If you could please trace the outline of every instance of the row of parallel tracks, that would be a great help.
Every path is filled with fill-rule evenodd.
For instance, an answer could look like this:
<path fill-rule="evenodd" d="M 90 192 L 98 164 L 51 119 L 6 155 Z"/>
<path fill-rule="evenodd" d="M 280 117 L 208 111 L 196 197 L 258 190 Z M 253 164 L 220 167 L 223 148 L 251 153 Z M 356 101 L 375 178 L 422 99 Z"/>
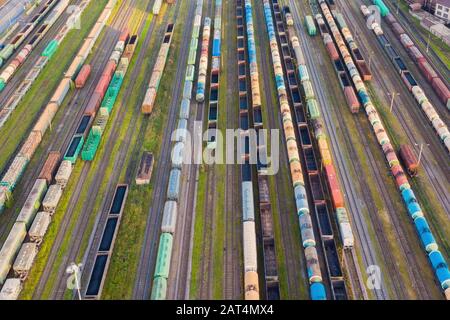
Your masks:
<path fill-rule="evenodd" d="M 171 148 L 172 144 L 170 138 L 172 133 L 175 128 L 178 113 L 183 80 L 185 75 L 185 69 L 189 47 L 190 36 L 195 10 L 195 1 L 189 1 L 189 5 L 186 25 L 175 25 L 175 32 L 177 32 L 177 28 L 182 28 L 183 32 L 177 65 L 177 69 L 171 95 L 173 98 L 168 109 L 169 118 L 163 135 L 160 156 L 154 176 L 156 175 L 155 186 L 152 197 L 152 204 L 149 210 L 143 244 L 133 292 L 133 299 L 144 300 L 150 297 L 152 279 L 157 251 L 158 240 L 160 233 L 160 229 L 167 185 L 171 166 Z M 182 1 L 177 1 L 177 4 Z"/>
<path fill-rule="evenodd" d="M 448 169 L 448 153 L 425 114 L 401 81 L 399 74 L 391 68 L 388 68 L 391 76 L 386 77 L 379 68 L 372 68 L 377 84 L 382 88 L 384 92 L 391 92 L 393 87 L 400 89 L 401 95 L 398 99 L 393 112 L 402 127 L 405 131 L 410 145 L 414 145 L 417 141 L 424 141 L 428 146 L 424 153 L 421 161 L 421 165 L 430 181 L 435 193 L 448 216 L 450 217 L 450 207 L 449 190 L 450 172 Z M 379 51 L 382 51 L 374 33 L 367 29 L 366 38 L 369 42 L 361 41 L 361 38 L 357 39 L 366 53 L 369 45 Z M 357 8 L 349 6 L 349 2 L 345 1 L 340 2 L 347 10 L 341 10 L 355 30 L 355 20 L 351 20 L 349 16 L 351 12 L 358 16 Z M 443 108 L 437 108 L 437 111 L 446 124 L 450 121 L 449 113 L 438 99 L 434 99 L 432 102 L 434 106 Z M 410 124 L 403 110 L 407 110 L 414 122 L 414 126 L 421 136 L 419 140 L 418 135 L 411 130 Z M 374 59 L 377 64 L 378 59 L 387 58 L 382 61 L 383 65 L 390 66 L 390 62 L 383 51 Z M 364 19 L 360 13 L 356 20 L 364 24 Z M 391 44 L 395 45 L 398 41 L 396 37 L 391 37 Z M 401 54 L 405 49 L 396 47 L 397 52 Z M 402 55 L 402 58 L 409 60 L 409 55 Z M 386 36 L 389 28 L 383 29 Z M 381 78 L 386 81 L 380 81 Z"/>
<path fill-rule="evenodd" d="M 374 178 L 387 212 L 391 221 L 402 252 L 403 257 L 408 261 L 407 265 L 409 277 L 411 278 L 412 286 L 419 297 L 425 299 L 429 298 L 431 293 L 423 277 L 415 266 L 421 265 L 409 244 L 405 235 L 406 231 L 399 219 L 392 200 L 386 187 L 381 177 L 385 172 L 386 168 L 375 160 L 368 145 L 372 142 L 365 140 L 363 144 L 366 158 Z M 367 205 L 372 223 L 384 257 L 387 268 L 391 277 L 391 283 L 393 288 L 394 298 L 407 298 L 404 281 L 400 278 L 399 273 L 398 265 L 395 258 L 390 251 L 387 238 L 385 237 L 382 225 L 377 213 L 377 209 L 372 200 L 368 200 L 368 196 L 365 192 L 363 196 Z M 365 125 L 361 119 L 355 117 L 354 124 L 360 136 L 364 136 L 363 126 Z M 367 238 L 365 232 L 360 229 L 361 220 L 357 222 L 358 235 L 361 241 L 361 235 Z M 342 115 L 338 114 L 337 117 L 342 128 L 346 128 L 346 124 L 342 118 Z M 358 162 L 354 161 L 356 172 L 361 172 L 362 168 Z M 350 152 L 351 158 L 356 159 L 357 155 L 352 146 Z M 359 182 L 363 187 L 366 183 L 360 176 Z M 378 295 L 379 289 L 374 292 L 378 298 L 388 298 Z M 363 250 L 363 257 L 365 261 L 367 257 L 366 250 Z M 415 239 L 416 248 L 421 246 L 416 242 L 419 240 Z M 351 18 L 347 21 L 353 21 Z M 347 138 L 345 138 L 348 146 Z M 357 220 L 361 219 L 357 216 Z M 354 218 L 358 215 L 353 215 Z"/>
<path fill-rule="evenodd" d="M 391 9 L 391 13 L 396 16 L 399 21 L 408 34 L 415 43 L 427 43 L 428 39 L 424 39 L 424 38 L 418 28 L 412 20 L 414 17 L 409 17 L 404 11 L 399 9 L 397 14 L 396 6 L 390 0 L 386 0 L 385 2 L 387 6 Z M 448 83 L 450 78 L 450 71 L 446 65 L 431 47 L 429 52 L 421 52 L 428 57 L 429 62 L 433 67 L 434 69 L 441 77 L 444 80 Z"/>
<path fill-rule="evenodd" d="M 237 165 L 226 165 L 225 221 L 224 266 L 223 299 L 242 299 L 242 274 L 240 249 L 242 236 L 241 225 L 241 201 L 240 194 L 241 176 Z M 225 33 L 226 47 L 223 52 L 228 58 L 224 65 L 227 67 L 227 81 L 228 87 L 223 89 L 227 90 L 226 98 L 232 101 L 227 103 L 227 129 L 238 128 L 238 105 L 236 93 L 239 90 L 236 81 L 238 72 L 237 67 L 237 59 L 235 53 L 237 49 L 237 45 L 235 41 L 237 33 L 236 29 L 237 23 L 235 12 L 236 8 L 235 1 L 226 1 L 224 4 L 225 19 L 234 31 L 228 31 Z"/>
<path fill-rule="evenodd" d="M 73 135 L 77 128 L 84 112 L 84 107 L 87 103 L 93 92 L 97 83 L 95 80 L 99 79 L 108 60 L 110 54 L 114 48 L 118 37 L 120 28 L 124 26 L 126 17 L 132 13 L 130 7 L 126 12 L 122 10 L 120 15 L 116 18 L 109 30 L 107 30 L 103 39 L 99 38 L 97 42 L 102 54 L 95 54 L 91 60 L 92 70 L 90 79 L 85 87 L 80 90 L 76 90 L 72 96 L 68 95 L 70 99 L 67 103 L 63 103 L 58 112 L 47 135 L 51 135 L 47 141 L 45 137 L 38 150 L 43 149 L 42 154 L 36 153 L 33 158 L 39 157 L 34 166 L 35 160 L 34 158 L 24 173 L 22 180 L 14 194 L 14 206 L 3 214 L 0 229 L 0 233 L 2 241 L 5 239 L 10 229 L 16 218 L 18 213 L 33 185 L 47 156 L 50 151 L 59 151 L 63 154 L 69 145 Z M 53 95 L 53 91 L 48 93 L 49 98 Z M 121 8 L 125 8 L 124 4 Z M 47 102 L 43 105 L 44 108 Z"/>
<path fill-rule="evenodd" d="M 80 177 L 76 184 L 75 189 L 63 218 L 50 254 L 38 284 L 35 290 L 33 298 L 37 298 L 41 297 L 45 290 L 50 276 L 53 272 L 57 273 L 56 280 L 50 294 L 50 299 L 62 299 L 66 291 L 65 278 L 64 276 L 66 265 L 75 259 L 79 251 L 95 198 L 96 193 L 93 189 L 98 190 L 101 179 L 97 179 L 102 172 L 104 173 L 108 161 L 104 161 L 95 175 L 94 185 L 90 187 L 89 192 L 92 196 L 84 203 L 82 214 L 79 216 L 70 240 L 71 245 L 63 257 L 59 270 L 52 270 L 55 263 L 65 238 L 80 195 L 83 189 L 91 167 L 91 162 L 86 162 L 83 166 Z M 135 0 L 127 3 L 121 2 L 117 17 L 115 17 L 110 27 L 106 29 L 103 37 L 98 40 L 99 44 L 97 53 L 93 56 L 92 63 L 94 67 L 90 82 L 83 90 L 76 91 L 74 95 L 70 100 L 67 107 L 67 111 L 62 117 L 56 130 L 52 135 L 56 133 L 56 137 L 52 139 L 52 143 L 47 147 L 42 159 L 41 163 L 45 160 L 45 156 L 49 150 L 59 150 L 63 154 L 70 142 L 71 138 L 81 119 L 86 105 L 96 85 L 96 80 L 100 77 L 112 51 L 117 41 L 117 37 L 121 31 L 127 24 L 130 18 L 134 7 L 139 1 Z M 116 124 L 123 120 L 123 110 L 119 114 Z M 54 141 L 63 141 L 55 145 Z M 104 154 L 110 155 L 110 151 Z M 144 27 L 142 22 L 140 28 Z M 108 145 L 106 149 L 110 149 Z M 38 172 L 36 169 L 36 176 Z"/>
<path fill-rule="evenodd" d="M 322 274 L 326 276 L 324 281 L 328 286 L 328 281 L 330 282 L 329 289 L 329 296 L 335 300 L 348 300 L 348 291 L 343 280 L 344 278 L 338 253 L 336 239 L 333 232 L 324 231 L 326 223 L 332 229 L 330 224 L 333 217 L 330 209 L 327 205 L 326 200 L 326 179 L 319 172 L 317 163 L 318 159 L 318 153 L 311 147 L 311 158 L 305 155 L 306 150 L 312 146 L 311 139 L 312 135 L 308 127 L 303 127 L 303 134 L 299 128 L 302 123 L 307 125 L 307 116 L 300 100 L 298 106 L 294 105 L 295 97 L 295 92 L 299 95 L 301 95 L 300 91 L 294 91 L 295 87 L 299 87 L 294 65 L 289 68 L 287 64 L 287 59 L 291 60 L 293 56 L 293 50 L 289 42 L 285 24 L 283 20 L 280 7 L 276 7 L 273 1 L 271 5 L 277 32 L 277 39 L 280 49 L 283 67 L 286 76 L 285 79 L 288 89 L 290 101 L 294 108 L 295 117 L 293 117 L 296 124 L 298 136 L 298 146 L 303 156 L 303 166 L 308 179 L 305 179 L 305 185 L 308 191 L 309 199 L 314 203 L 309 207 L 314 208 L 315 214 L 311 214 L 311 218 L 314 223 L 315 228 L 315 233 L 321 241 L 317 244 L 318 252 L 324 257 L 319 257 L 321 264 Z M 323 205 L 322 214 L 325 218 L 320 218 L 318 211 L 319 205 Z M 307 135 L 310 141 L 305 142 L 301 135 Z M 289 77 L 289 69 L 293 72 Z M 365 293 L 361 289 L 361 295 Z"/>
<path fill-rule="evenodd" d="M 298 258 L 300 247 L 293 244 L 301 242 L 293 232 L 293 228 L 297 226 L 292 224 L 291 215 L 295 214 L 295 209 L 288 208 L 286 199 L 295 199 L 291 188 L 285 188 L 291 184 L 288 174 L 282 172 L 283 168 L 280 168 L 280 172 L 275 177 L 275 185 L 276 203 L 279 213 L 279 219 L 281 226 L 282 247 L 284 252 L 286 271 L 286 291 L 289 297 L 281 297 L 292 299 L 301 299 L 298 288 L 305 285 L 304 281 L 308 281 L 299 275 L 304 268 L 301 262 Z M 255 33 L 256 42 L 260 44 L 261 50 L 257 50 L 257 54 L 261 63 L 260 70 L 263 82 L 262 81 L 263 95 L 265 96 L 269 127 L 272 129 L 278 129 L 282 127 L 282 122 L 280 118 L 275 116 L 278 106 L 272 102 L 272 92 L 268 89 L 273 87 L 270 81 L 272 65 L 266 53 L 270 47 L 266 32 L 264 15 L 262 2 L 256 1 L 253 3 L 256 16 L 253 21 L 259 21 L 262 27 Z M 279 147 L 280 157 L 280 167 L 284 167 L 289 163 L 286 148 L 286 142 L 280 136 L 281 142 Z M 289 169 L 284 169 L 289 172 Z"/>
<path fill-rule="evenodd" d="M 114 194 L 115 186 L 118 182 L 121 170 L 125 163 L 127 156 L 131 153 L 131 160 L 126 170 L 124 183 L 131 185 L 133 181 L 136 170 L 139 160 L 140 149 L 147 127 L 151 124 L 149 119 L 145 119 L 138 128 L 137 123 L 138 119 L 141 115 L 140 110 L 142 100 L 141 98 L 134 108 L 132 119 L 128 127 L 124 140 L 121 144 L 118 158 L 114 159 L 114 166 L 112 175 L 108 177 L 107 196 L 103 200 L 89 243 L 88 248 L 83 259 L 84 271 L 82 278 L 82 288 L 86 287 L 92 270 L 95 259 L 96 251 L 101 240 L 102 234 L 107 218 L 108 203 L 110 203 Z M 156 46 L 160 44 L 163 34 L 170 17 L 172 21 L 176 21 L 181 4 L 177 3 L 173 14 L 166 14 L 164 18 L 159 31 L 155 31 L 156 21 L 156 16 L 151 23 L 146 38 L 140 41 L 144 41 L 136 61 L 136 66 L 144 66 L 147 70 L 151 70 L 152 64 L 155 60 L 159 49 L 155 46 L 151 58 L 145 61 L 146 52 L 152 39 L 156 37 Z M 114 124 L 119 124 L 114 127 L 105 155 L 109 154 L 117 140 L 120 126 L 123 118 L 118 119 Z M 142 98 L 151 76 L 151 72 L 147 72 L 139 91 Z M 132 92 L 132 87 L 129 87 L 124 96 L 122 105 L 128 105 Z M 139 72 L 142 68 L 135 68 L 132 72 L 131 79 L 137 79 Z M 136 143 L 131 150 L 131 142 L 135 131 L 139 132 Z M 148 4 L 146 12 L 150 12 L 153 5 L 152 1 Z M 99 171 L 103 173 L 98 179 L 104 181 L 104 170 Z M 143 23 L 138 30 L 138 34 L 142 33 Z M 103 163 L 108 163 L 109 159 L 102 162 Z M 122 112 L 124 117 L 126 112 Z"/>
<path fill-rule="evenodd" d="M 34 65 L 49 42 L 51 40 L 56 36 L 65 24 L 69 16 L 70 15 L 64 12 L 57 20 L 42 38 L 27 58 L 24 63 L 14 74 L 0 95 L 0 110 L 15 91 L 17 87 Z M 20 51 L 37 32 L 45 19 L 44 17 L 22 44 L 0 69 L 3 70 L 17 55 Z M 77 0 L 70 4 L 77 5 L 81 3 L 81 0 Z M 22 26 L 16 31 L 19 31 Z M 34 15 L 33 13 L 30 18 Z M 49 11 L 52 12 L 53 9 Z"/>
<path fill-rule="evenodd" d="M 213 287 L 214 283 L 213 276 L 214 268 L 213 264 L 214 256 L 214 242 L 215 236 L 214 232 L 217 221 L 215 219 L 217 204 L 216 179 L 217 167 L 214 165 L 205 165 L 204 169 L 206 170 L 206 192 L 204 206 L 200 212 L 203 216 L 204 225 L 202 230 L 201 255 L 200 269 L 198 282 L 198 298 L 204 300 L 213 298 Z M 213 4 L 216 0 L 210 0 L 208 4 L 209 8 L 208 9 L 211 19 L 211 38 L 213 38 L 214 32 L 214 25 L 215 7 Z M 208 118 L 209 110 L 209 104 L 206 104 L 206 107 L 204 111 L 204 117 Z M 218 112 L 220 113 L 223 106 L 218 102 Z M 222 72 L 222 59 L 221 62 L 219 72 Z M 208 95 L 211 93 L 208 84 Z M 210 57 L 210 66 L 212 62 L 212 57 Z M 208 76 L 207 78 L 209 82 L 211 78 Z M 222 128 L 218 128 L 217 130 L 224 129 Z M 213 44 L 211 40 L 210 45 Z"/>
<path fill-rule="evenodd" d="M 368 212 L 377 212 L 376 206 L 372 197 L 367 192 L 358 193 L 354 181 L 350 174 L 350 166 L 353 167 L 354 172 L 363 172 L 360 162 L 356 161 L 358 157 L 350 138 L 350 134 L 347 129 L 347 125 L 340 112 L 337 112 L 337 117 L 338 123 L 344 135 L 344 144 L 349 153 L 349 157 L 354 160 L 350 164 L 346 162 L 344 158 L 342 144 L 338 141 L 336 126 L 332 117 L 331 112 L 332 108 L 330 102 L 332 96 L 342 96 L 342 92 L 328 92 L 325 87 L 332 88 L 340 85 L 330 86 L 322 86 L 323 89 L 315 90 L 323 116 L 330 140 L 332 150 L 337 166 L 338 174 L 342 182 L 346 197 L 347 204 L 352 220 L 353 231 L 358 245 L 356 248 L 361 252 L 365 266 L 378 265 L 373 243 L 368 235 L 369 234 L 365 219 L 362 215 L 364 203 Z M 297 32 L 314 85 L 317 89 L 317 85 L 324 82 L 324 79 L 319 76 L 320 71 L 317 67 L 329 62 L 327 55 L 323 57 L 325 61 L 319 61 L 320 54 L 314 53 L 308 38 L 303 29 L 299 12 L 308 12 L 307 6 L 303 2 L 289 1 Z M 354 298 L 361 297 L 363 291 L 357 264 L 356 256 L 354 252 L 345 253 L 345 260 L 348 272 L 351 279 Z M 388 247 L 388 241 L 386 237 L 382 232 L 381 223 L 376 215 L 370 215 L 372 219 L 380 245 L 387 250 L 381 250 L 383 254 L 388 256 L 387 262 L 390 270 L 396 270 L 396 264 L 392 256 Z M 388 293 L 383 280 L 380 290 L 375 290 L 374 293 L 377 299 L 387 299 Z M 358 182 L 361 186 L 361 190 L 367 190 L 368 186 L 366 180 L 362 177 L 358 175 Z M 366 153 L 371 153 L 367 146 L 365 146 Z M 394 279 L 390 279 L 394 283 L 399 282 Z M 321 46 L 323 41 L 317 41 Z"/>
<path fill-rule="evenodd" d="M 391 74 L 387 76 L 381 73 L 381 68 L 372 67 L 372 70 L 376 83 L 384 92 L 388 92 L 391 88 L 403 88 L 399 105 L 405 103 L 401 108 L 396 108 L 393 112 L 406 134 L 410 144 L 414 145 L 418 138 L 412 131 L 410 126 L 411 122 L 406 119 L 405 113 L 400 111 L 408 110 L 414 121 L 413 125 L 420 128 L 424 140 L 429 146 L 430 153 L 426 152 L 423 155 L 421 164 L 440 202 L 437 206 L 442 206 L 447 214 L 450 215 L 449 189 L 450 173 L 448 169 L 448 156 L 447 152 L 443 147 L 433 129 L 429 124 L 427 119 L 403 84 L 399 76 L 393 68 L 385 68 L 390 70 Z M 390 216 L 398 236 L 399 243 L 406 257 L 410 275 L 413 280 L 415 290 L 421 299 L 430 299 L 436 291 L 436 286 L 432 284 L 433 291 L 425 281 L 422 274 L 416 266 L 421 265 L 414 252 L 409 246 L 410 242 L 405 235 L 405 227 L 395 214 L 395 210 L 389 209 Z M 343 12 L 347 21 L 354 31 L 357 27 L 356 23 L 358 20 L 362 26 L 365 22 L 361 14 L 358 18 L 358 8 L 352 7 L 348 1 L 339 2 L 344 6 Z M 368 52 L 368 45 L 377 50 L 381 50 L 371 30 L 367 30 L 365 39 L 369 39 L 367 44 L 363 41 L 359 40 L 359 45 L 362 46 L 363 52 Z M 382 51 L 375 58 L 374 64 L 390 66 L 390 63 Z M 386 193 L 382 192 L 384 198 L 390 200 Z M 371 165 L 374 166 L 374 162 L 370 161 Z M 410 223 L 409 218 L 407 223 Z M 438 238 L 441 238 L 440 233 Z"/>
<path fill-rule="evenodd" d="M 181 194 L 178 208 L 177 227 L 174 239 L 174 247 L 172 255 L 171 266 L 168 289 L 168 298 L 173 300 L 182 299 L 189 299 L 190 295 L 190 280 L 193 242 L 196 207 L 198 178 L 200 165 L 195 163 L 185 165 L 183 169 L 188 171 L 183 173 L 184 178 L 181 185 Z M 205 101 L 198 103 L 195 98 L 197 87 L 197 79 L 195 76 L 191 102 L 191 116 L 189 120 L 189 131 L 193 136 L 194 132 L 194 126 L 203 131 L 202 124 L 209 108 L 205 108 L 208 100 L 208 93 L 209 85 L 205 89 Z M 203 13 L 202 17 L 203 21 L 206 16 L 212 18 L 213 12 L 213 4 L 214 0 L 209 0 L 207 6 L 203 9 Z M 199 48 L 196 61 L 199 61 L 201 53 L 202 28 L 200 28 L 199 42 Z M 211 188 L 207 186 L 208 194 Z M 202 260 L 206 255 L 202 254 Z M 198 63 L 196 70 L 198 73 Z M 194 157 L 194 152 L 191 156 Z"/>

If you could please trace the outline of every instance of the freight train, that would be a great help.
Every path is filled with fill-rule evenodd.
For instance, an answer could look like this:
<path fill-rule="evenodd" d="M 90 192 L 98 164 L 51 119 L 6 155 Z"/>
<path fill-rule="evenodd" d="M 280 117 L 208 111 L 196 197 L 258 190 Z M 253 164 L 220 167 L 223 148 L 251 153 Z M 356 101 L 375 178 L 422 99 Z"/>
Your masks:
<path fill-rule="evenodd" d="M 348 75 L 345 68 L 345 63 L 343 59 L 340 55 L 333 40 L 333 38 L 330 34 L 322 15 L 318 13 L 315 17 L 319 27 L 319 30 L 322 36 L 324 44 L 331 59 L 345 97 L 347 104 L 349 108 L 352 113 L 358 113 L 360 109 L 361 105 L 358 99 L 356 91 L 352 84 L 351 80 Z M 296 55 L 301 54 L 297 48 Z M 300 72 L 302 72 L 303 68 L 300 68 Z"/>
<path fill-rule="evenodd" d="M 157 59 L 155 63 L 149 83 L 141 109 L 143 114 L 149 115 L 153 110 L 157 95 L 159 87 L 160 82 L 163 75 L 166 64 L 169 51 L 172 39 L 174 24 L 170 23 L 167 27 L 166 30 L 161 47 L 158 53 Z"/>
<path fill-rule="evenodd" d="M 220 110 L 219 101 L 219 89 L 220 85 L 219 81 L 220 77 L 219 78 L 221 63 L 221 48 L 222 22 L 221 18 L 222 4 L 222 0 L 217 0 L 215 3 L 215 14 L 213 26 L 214 27 L 213 34 L 211 67 L 209 100 L 208 113 L 208 140 L 207 147 L 210 149 L 216 149 L 217 125 Z"/>
<path fill-rule="evenodd" d="M 260 299 L 259 286 L 259 278 L 257 252 L 255 217 L 254 207 L 246 207 L 243 201 L 243 211 L 243 219 L 244 273 L 244 295 L 246 300 L 256 300 Z M 245 0 L 244 7 L 245 29 L 247 44 L 247 53 L 249 68 L 251 96 L 251 108 L 253 115 L 257 112 L 261 113 L 261 101 L 258 66 L 257 64 L 253 17 L 252 8 L 252 4 L 250 0 Z M 242 194 L 248 196 L 253 195 L 253 188 L 250 163 L 246 163 L 243 168 Z M 258 122 L 254 115 L 254 127 L 258 127 Z M 249 200 L 253 203 L 253 199 Z M 262 118 L 259 122 L 262 123 Z"/>
<path fill-rule="evenodd" d="M 93 300 L 100 299 L 114 248 L 115 242 L 119 229 L 128 193 L 129 186 L 126 184 L 118 184 L 116 188 L 103 228 L 102 236 L 98 246 L 95 258 L 85 292 L 84 293 L 84 299 Z"/>
<path fill-rule="evenodd" d="M 99 110 L 94 117 L 88 105 L 85 111 L 84 115 L 93 118 L 93 124 L 81 151 L 82 160 L 91 162 L 94 158 L 100 143 L 111 113 L 120 90 L 122 86 L 123 80 L 128 70 L 128 67 L 134 53 L 134 49 L 136 45 L 137 35 L 130 36 L 128 29 L 125 29 L 120 36 L 118 41 L 111 55 L 107 65 L 94 92 L 93 97 L 98 93 L 102 93 L 103 97 Z M 114 74 L 110 76 L 113 70 L 108 68 L 116 68 Z M 104 83 L 109 83 L 108 88 Z"/>
<path fill-rule="evenodd" d="M 162 222 L 155 268 L 152 283 L 151 300 L 165 300 L 167 296 L 168 279 L 170 274 L 170 268 L 174 235 L 176 227 L 178 204 L 180 193 L 182 168 L 185 152 L 187 124 L 189 117 L 189 111 L 192 95 L 192 86 L 193 80 L 189 80 L 185 78 L 182 101 L 180 105 L 180 112 L 176 131 L 175 140 L 171 155 L 171 170 L 169 174 L 169 180 L 166 193 L 166 200 L 163 211 L 163 218 Z M 186 66 L 186 72 L 190 66 L 196 66 L 197 47 L 200 30 L 202 18 L 203 4 L 203 0 L 196 0 L 196 6 L 191 41 L 190 54 L 195 58 L 192 59 L 188 58 L 188 62 Z"/>
<path fill-rule="evenodd" d="M 411 187 L 394 149 L 376 109 L 357 70 L 352 74 L 352 79 L 357 89 L 373 131 L 380 146 L 386 158 L 387 163 L 398 187 L 408 212 L 413 221 L 423 246 L 428 254 L 431 263 L 435 271 L 437 277 L 443 289 L 446 290 L 450 285 L 450 273 L 442 255 L 437 249 L 437 244 L 428 224 L 423 212 Z M 334 35 L 342 55 L 345 57 L 348 53 L 330 10 L 324 0 L 319 0 L 320 5 L 332 32 Z M 356 68 L 350 59 L 344 59 L 348 70 Z"/>
<path fill-rule="evenodd" d="M 203 102 L 205 98 L 206 80 L 209 64 L 209 48 L 211 32 L 211 20 L 209 17 L 205 17 L 204 26 L 202 36 L 201 54 L 200 58 L 198 75 L 197 86 L 196 100 L 199 102 Z"/>

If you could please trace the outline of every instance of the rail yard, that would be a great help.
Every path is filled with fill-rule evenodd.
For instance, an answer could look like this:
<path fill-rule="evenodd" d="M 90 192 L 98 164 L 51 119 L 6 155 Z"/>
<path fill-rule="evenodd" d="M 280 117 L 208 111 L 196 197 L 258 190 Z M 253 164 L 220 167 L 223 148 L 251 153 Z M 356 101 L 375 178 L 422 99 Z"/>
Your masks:
<path fill-rule="evenodd" d="M 426 8 L 400 0 L 0 0 L 0 300 L 446 300 L 450 300 L 450 100 L 449 68 L 450 46 L 427 33 L 413 13 Z"/>

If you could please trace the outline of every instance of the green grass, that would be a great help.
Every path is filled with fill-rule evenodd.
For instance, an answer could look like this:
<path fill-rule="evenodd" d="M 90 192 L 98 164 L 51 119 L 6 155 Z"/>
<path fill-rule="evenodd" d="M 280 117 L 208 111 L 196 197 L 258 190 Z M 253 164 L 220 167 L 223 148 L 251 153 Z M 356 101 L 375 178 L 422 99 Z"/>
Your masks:
<path fill-rule="evenodd" d="M 130 188 L 123 216 L 110 266 L 103 291 L 102 299 L 131 299 L 132 295 L 144 237 L 147 217 L 152 200 L 154 181 L 152 180 L 149 186 L 137 186 L 133 183 Z M 176 73 L 176 68 L 183 29 L 182 25 L 186 19 L 187 7 L 187 1 L 181 6 L 174 35 L 166 69 L 160 85 L 155 107 L 150 118 L 145 118 L 142 122 L 148 122 L 143 141 L 136 141 L 138 131 L 132 140 L 142 144 L 140 151 L 145 150 L 152 152 L 157 160 L 160 153 L 160 148 L 171 99 L 171 89 Z M 121 176 L 123 179 L 127 165 L 124 165 Z M 145 75 L 144 69 L 140 74 L 140 78 Z M 136 96 L 134 103 L 138 101 Z M 144 91 L 139 97 L 142 98 Z"/>
<path fill-rule="evenodd" d="M 198 299 L 199 295 L 199 283 L 201 262 L 201 258 L 195 258 L 201 256 L 202 249 L 203 245 L 203 240 L 204 218 L 203 212 L 205 204 L 206 188 L 206 181 L 207 175 L 205 171 L 205 167 L 202 165 L 200 168 L 197 195 L 195 214 L 194 236 L 193 240 L 192 265 L 190 291 L 189 299 Z"/>
<path fill-rule="evenodd" d="M 0 158 L 0 171 L 3 170 L 9 159 L 32 126 L 36 116 L 49 100 L 63 77 L 63 73 L 66 71 L 85 38 L 91 29 L 100 13 L 107 1 L 106 0 L 92 1 L 82 14 L 80 30 L 71 30 L 67 35 L 52 58 L 36 79 L 31 88 L 18 105 L 6 123 L 0 130 L 0 143 L 3 143 L 8 137 L 12 137 L 1 147 Z"/>

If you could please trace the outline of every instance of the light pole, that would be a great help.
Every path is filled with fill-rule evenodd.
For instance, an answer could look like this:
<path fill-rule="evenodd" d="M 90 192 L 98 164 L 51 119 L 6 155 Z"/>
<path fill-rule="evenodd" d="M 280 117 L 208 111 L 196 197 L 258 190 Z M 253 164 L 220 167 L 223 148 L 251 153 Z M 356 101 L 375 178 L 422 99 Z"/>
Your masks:
<path fill-rule="evenodd" d="M 392 113 L 394 104 L 395 97 L 400 95 L 400 93 L 394 92 L 391 93 L 388 93 L 389 97 L 390 95 L 391 97 L 390 112 Z"/>
<path fill-rule="evenodd" d="M 431 33 L 432 32 L 428 31 L 428 35 L 427 42 L 426 52 L 429 53 L 429 48 Z"/>
<path fill-rule="evenodd" d="M 396 4 L 397 4 L 396 9 L 396 13 L 398 16 L 399 12 L 399 0 L 397 0 Z"/>
<path fill-rule="evenodd" d="M 421 143 L 420 146 L 420 149 L 418 159 L 418 164 L 419 166 L 422 158 L 423 152 L 423 151 L 425 144 L 428 148 L 429 144 L 427 144 Z M 420 145 L 419 144 L 415 143 L 415 145 L 416 147 Z"/>
<path fill-rule="evenodd" d="M 69 278 L 67 282 L 67 287 L 70 289 L 76 289 L 77 291 L 79 300 L 82 300 L 81 296 L 80 283 L 79 275 L 82 264 L 77 264 L 72 262 L 67 268 L 66 271 L 67 274 L 71 275 Z M 73 284 L 72 279 L 72 275 L 73 277 L 75 286 Z"/>
<path fill-rule="evenodd" d="M 370 51 L 369 55 L 369 59 L 368 66 L 370 72 L 371 70 L 371 66 L 372 58 L 374 54 L 374 52 L 372 51 Z"/>

